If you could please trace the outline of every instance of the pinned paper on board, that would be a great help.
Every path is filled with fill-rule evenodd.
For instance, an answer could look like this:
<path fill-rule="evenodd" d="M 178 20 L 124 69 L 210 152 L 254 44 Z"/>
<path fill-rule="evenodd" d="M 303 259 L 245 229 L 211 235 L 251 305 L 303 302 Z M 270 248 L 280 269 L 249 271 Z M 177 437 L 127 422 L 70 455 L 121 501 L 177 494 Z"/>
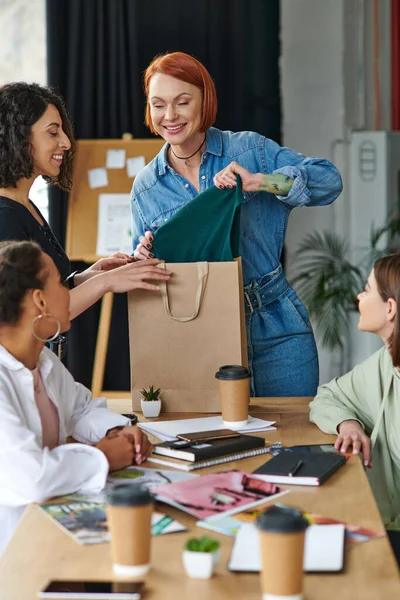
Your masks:
<path fill-rule="evenodd" d="M 107 172 L 105 168 L 97 168 L 88 170 L 88 175 L 89 187 L 92 189 L 108 186 L 109 180 L 108 182 L 108 177 Z"/>
<path fill-rule="evenodd" d="M 132 236 L 131 227 L 130 198 L 130 194 L 99 194 L 98 227 L 96 253 L 98 256 L 109 255 L 116 252 L 122 252 L 130 255 L 132 252 Z"/>
<path fill-rule="evenodd" d="M 121 169 L 125 167 L 126 157 L 126 151 L 123 149 L 108 149 L 106 156 L 106 167 L 110 169 Z"/>
<path fill-rule="evenodd" d="M 144 156 L 138 156 L 136 157 L 128 158 L 126 162 L 127 166 L 127 173 L 129 177 L 134 177 L 138 174 L 141 169 L 145 167 L 146 164 Z"/>

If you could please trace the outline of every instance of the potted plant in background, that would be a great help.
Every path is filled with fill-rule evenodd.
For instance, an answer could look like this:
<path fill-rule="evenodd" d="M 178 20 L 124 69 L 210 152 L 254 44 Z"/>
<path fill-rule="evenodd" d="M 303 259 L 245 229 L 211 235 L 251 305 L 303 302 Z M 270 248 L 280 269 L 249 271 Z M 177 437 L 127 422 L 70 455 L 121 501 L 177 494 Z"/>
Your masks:
<path fill-rule="evenodd" d="M 190 577 L 197 578 L 206 579 L 211 577 L 214 569 L 220 558 L 220 542 L 214 538 L 207 536 L 203 536 L 199 538 L 192 538 L 187 541 L 183 554 L 183 562 L 186 572 Z"/>
<path fill-rule="evenodd" d="M 345 352 L 348 343 L 349 323 L 352 314 L 358 313 L 357 295 L 363 290 L 373 264 L 380 258 L 394 251 L 398 251 L 398 235 L 400 231 L 400 215 L 393 215 L 384 226 L 379 228 L 371 227 L 369 248 L 366 248 L 364 256 L 356 265 L 349 260 L 350 245 L 338 235 L 330 231 L 316 232 L 307 235 L 299 247 L 293 265 L 294 276 L 292 282 L 305 305 L 315 326 L 315 331 L 323 346 L 331 350 L 341 351 L 343 372 L 354 365 L 347 366 Z"/>
<path fill-rule="evenodd" d="M 161 390 L 160 388 L 156 389 L 155 390 L 152 384 L 147 391 L 144 387 L 140 392 L 142 396 L 141 401 L 141 407 L 143 416 L 147 417 L 156 417 L 160 414 L 161 406 L 161 400 L 160 396 Z"/>

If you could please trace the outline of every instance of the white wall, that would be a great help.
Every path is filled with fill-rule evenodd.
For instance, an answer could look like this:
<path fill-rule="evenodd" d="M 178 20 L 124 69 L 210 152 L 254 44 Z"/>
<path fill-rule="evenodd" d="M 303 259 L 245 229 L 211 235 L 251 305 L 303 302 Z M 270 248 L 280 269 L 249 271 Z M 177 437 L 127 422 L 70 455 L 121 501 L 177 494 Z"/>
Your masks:
<path fill-rule="evenodd" d="M 345 137 L 345 109 L 343 68 L 344 54 L 344 0 L 281 0 L 281 40 L 282 46 L 281 69 L 281 88 L 283 116 L 283 143 L 307 155 L 326 157 L 333 161 L 342 172 L 345 163 L 339 160 L 341 146 L 334 142 Z M 344 203 L 343 194 L 332 206 L 323 207 L 295 209 L 290 216 L 286 242 L 288 272 L 289 278 L 291 273 L 290 265 L 297 247 L 306 234 L 315 230 L 334 229 L 337 206 Z M 337 361 L 319 347 L 321 377 L 320 381 L 327 381 L 338 370 Z"/>
<path fill-rule="evenodd" d="M 2 33 L 0 37 L 0 85 L 8 82 L 22 80 L 20 81 L 36 82 L 42 84 L 46 84 L 46 42 L 45 19 L 45 0 L 0 0 L 0 25 Z"/>
<path fill-rule="evenodd" d="M 290 218 L 286 242 L 289 278 L 293 271 L 291 264 L 297 248 L 306 234 L 316 230 L 331 230 L 341 235 L 351 243 L 350 233 L 349 148 L 350 133 L 352 129 L 375 129 L 377 100 L 374 82 L 374 48 L 378 40 L 379 62 L 379 97 L 381 109 L 380 127 L 389 129 L 391 125 L 390 110 L 390 0 L 379 0 L 378 21 L 374 17 L 374 3 L 370 0 L 281 0 L 281 38 L 282 46 L 281 69 L 281 88 L 283 115 L 283 143 L 305 154 L 329 158 L 338 168 L 343 176 L 344 192 L 330 207 L 294 209 Z M 324 382 L 341 373 L 346 366 L 339 354 L 333 354 L 319 347 L 320 365 L 320 381 Z M 379 21 L 379 37 L 374 39 L 374 25 Z"/>
<path fill-rule="evenodd" d="M 46 33 L 45 0 L 0 0 L 0 25 L 2 33 L 0 37 L 0 85 L 15 81 L 33 82 L 45 85 L 47 80 L 46 61 Z M 48 200 L 47 185 L 40 176 L 35 182 L 30 192 L 30 197 L 40 209 L 45 218 L 48 219 Z"/>

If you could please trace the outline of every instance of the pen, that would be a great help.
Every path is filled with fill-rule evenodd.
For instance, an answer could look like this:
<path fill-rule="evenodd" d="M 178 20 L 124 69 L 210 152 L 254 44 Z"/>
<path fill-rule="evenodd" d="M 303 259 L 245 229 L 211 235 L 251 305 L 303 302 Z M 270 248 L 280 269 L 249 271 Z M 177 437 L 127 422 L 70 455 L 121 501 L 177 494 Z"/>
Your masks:
<path fill-rule="evenodd" d="M 288 476 L 291 477 L 295 475 L 301 467 L 303 465 L 303 461 L 301 460 L 299 460 L 293 468 L 289 471 Z"/>

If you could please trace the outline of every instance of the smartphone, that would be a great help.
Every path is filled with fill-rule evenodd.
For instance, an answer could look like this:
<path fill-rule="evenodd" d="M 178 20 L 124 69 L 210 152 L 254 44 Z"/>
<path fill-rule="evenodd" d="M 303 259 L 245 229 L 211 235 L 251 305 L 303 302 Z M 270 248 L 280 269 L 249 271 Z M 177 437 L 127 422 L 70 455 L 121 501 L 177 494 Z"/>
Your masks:
<path fill-rule="evenodd" d="M 177 438 L 188 442 L 193 442 L 211 440 L 230 438 L 238 437 L 241 435 L 233 430 L 225 429 L 219 429 L 221 430 L 208 431 L 179 434 L 176 435 Z"/>
<path fill-rule="evenodd" d="M 54 580 L 49 582 L 47 586 L 41 591 L 37 593 L 37 597 L 50 600 L 53 599 L 76 600 L 140 600 L 143 582 L 115 581 L 59 581 Z"/>
<path fill-rule="evenodd" d="M 333 452 L 333 453 L 337 452 L 333 444 L 324 444 L 320 445 L 316 444 L 314 445 L 301 445 L 288 447 L 287 450 L 294 452 L 305 453 L 317 454 Z"/>

